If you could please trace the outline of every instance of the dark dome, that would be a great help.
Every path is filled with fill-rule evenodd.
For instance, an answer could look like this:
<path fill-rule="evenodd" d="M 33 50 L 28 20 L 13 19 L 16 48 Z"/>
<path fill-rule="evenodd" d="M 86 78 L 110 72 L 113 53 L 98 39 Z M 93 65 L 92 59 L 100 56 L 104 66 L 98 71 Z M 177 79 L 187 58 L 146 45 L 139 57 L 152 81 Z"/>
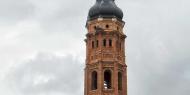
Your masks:
<path fill-rule="evenodd" d="M 116 17 L 120 19 L 124 18 L 123 17 L 123 13 L 121 9 L 117 7 L 114 1 L 116 0 L 96 0 L 96 1 L 95 5 L 90 8 L 88 16 L 88 20 L 90 20 L 94 18 L 101 17 Z"/>

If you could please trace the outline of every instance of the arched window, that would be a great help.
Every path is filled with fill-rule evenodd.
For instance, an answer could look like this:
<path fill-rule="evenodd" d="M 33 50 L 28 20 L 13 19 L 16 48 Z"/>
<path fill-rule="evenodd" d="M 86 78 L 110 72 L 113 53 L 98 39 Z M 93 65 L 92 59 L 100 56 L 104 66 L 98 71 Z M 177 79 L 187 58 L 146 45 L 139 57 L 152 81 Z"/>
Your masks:
<path fill-rule="evenodd" d="M 104 73 L 104 89 L 111 89 L 111 71 L 110 70 L 106 70 Z"/>
<path fill-rule="evenodd" d="M 91 90 L 96 90 L 97 88 L 97 72 L 95 71 L 93 71 L 92 74 L 91 86 Z"/>
<path fill-rule="evenodd" d="M 103 46 L 106 47 L 106 39 L 104 39 L 103 42 Z"/>
<path fill-rule="evenodd" d="M 92 41 L 92 48 L 94 48 L 94 41 Z"/>
<path fill-rule="evenodd" d="M 100 46 L 99 45 L 99 41 L 97 39 L 96 41 L 96 47 Z"/>
<path fill-rule="evenodd" d="M 109 39 L 109 44 L 110 48 L 112 45 L 112 41 L 113 40 Z"/>
<path fill-rule="evenodd" d="M 109 25 L 106 25 L 106 28 L 109 28 Z"/>
<path fill-rule="evenodd" d="M 94 26 L 94 30 L 98 29 L 96 28 L 98 27 Z"/>
<path fill-rule="evenodd" d="M 120 72 L 118 72 L 118 90 L 122 90 L 122 73 Z"/>

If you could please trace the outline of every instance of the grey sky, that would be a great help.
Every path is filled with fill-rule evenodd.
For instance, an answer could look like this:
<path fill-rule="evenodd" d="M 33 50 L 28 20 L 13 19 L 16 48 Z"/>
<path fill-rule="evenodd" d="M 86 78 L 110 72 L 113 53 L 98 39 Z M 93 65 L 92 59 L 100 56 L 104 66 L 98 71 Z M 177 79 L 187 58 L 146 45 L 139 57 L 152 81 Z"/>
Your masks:
<path fill-rule="evenodd" d="M 89 8 L 94 4 L 95 0 L 0 0 L 0 95 L 83 95 L 83 71 L 85 59 L 85 45 L 84 41 L 86 32 L 85 24 Z M 127 36 L 126 43 L 126 55 L 128 67 L 128 95 L 188 95 L 190 92 L 190 34 L 190 9 L 190 0 L 115 0 L 117 4 L 124 12 L 124 20 L 126 24 L 124 29 Z"/>

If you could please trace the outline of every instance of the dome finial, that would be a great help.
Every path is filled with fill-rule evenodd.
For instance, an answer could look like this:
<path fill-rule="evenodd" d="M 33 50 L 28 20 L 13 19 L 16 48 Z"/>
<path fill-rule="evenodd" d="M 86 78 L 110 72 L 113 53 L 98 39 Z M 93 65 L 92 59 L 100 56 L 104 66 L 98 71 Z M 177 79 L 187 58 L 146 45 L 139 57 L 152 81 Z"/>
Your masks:
<path fill-rule="evenodd" d="M 116 18 L 115 17 L 122 20 L 123 16 L 123 13 L 121 9 L 117 7 L 117 6 L 114 1 L 116 0 L 96 0 L 96 2 L 94 6 L 93 5 L 89 11 L 88 18 L 88 20 L 98 18 L 100 16 L 104 18 L 104 17 L 107 18 L 114 18 L 112 17 Z"/>

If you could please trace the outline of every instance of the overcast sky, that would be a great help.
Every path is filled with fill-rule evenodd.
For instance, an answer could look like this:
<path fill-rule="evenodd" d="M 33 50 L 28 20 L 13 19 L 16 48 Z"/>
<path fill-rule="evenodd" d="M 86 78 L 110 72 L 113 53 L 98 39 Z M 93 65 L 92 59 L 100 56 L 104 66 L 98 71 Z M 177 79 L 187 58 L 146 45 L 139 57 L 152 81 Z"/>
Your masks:
<path fill-rule="evenodd" d="M 87 30 L 85 29 L 85 25 L 89 8 L 95 3 L 95 0 L 0 0 L 0 95 L 83 95 L 83 76 L 85 62 L 85 45 L 84 41 Z M 190 5 L 190 0 L 115 0 L 117 5 L 124 11 L 124 20 L 126 24 L 124 29 L 127 36 L 126 43 L 126 56 L 128 68 L 128 95 L 189 95 L 190 91 Z"/>

